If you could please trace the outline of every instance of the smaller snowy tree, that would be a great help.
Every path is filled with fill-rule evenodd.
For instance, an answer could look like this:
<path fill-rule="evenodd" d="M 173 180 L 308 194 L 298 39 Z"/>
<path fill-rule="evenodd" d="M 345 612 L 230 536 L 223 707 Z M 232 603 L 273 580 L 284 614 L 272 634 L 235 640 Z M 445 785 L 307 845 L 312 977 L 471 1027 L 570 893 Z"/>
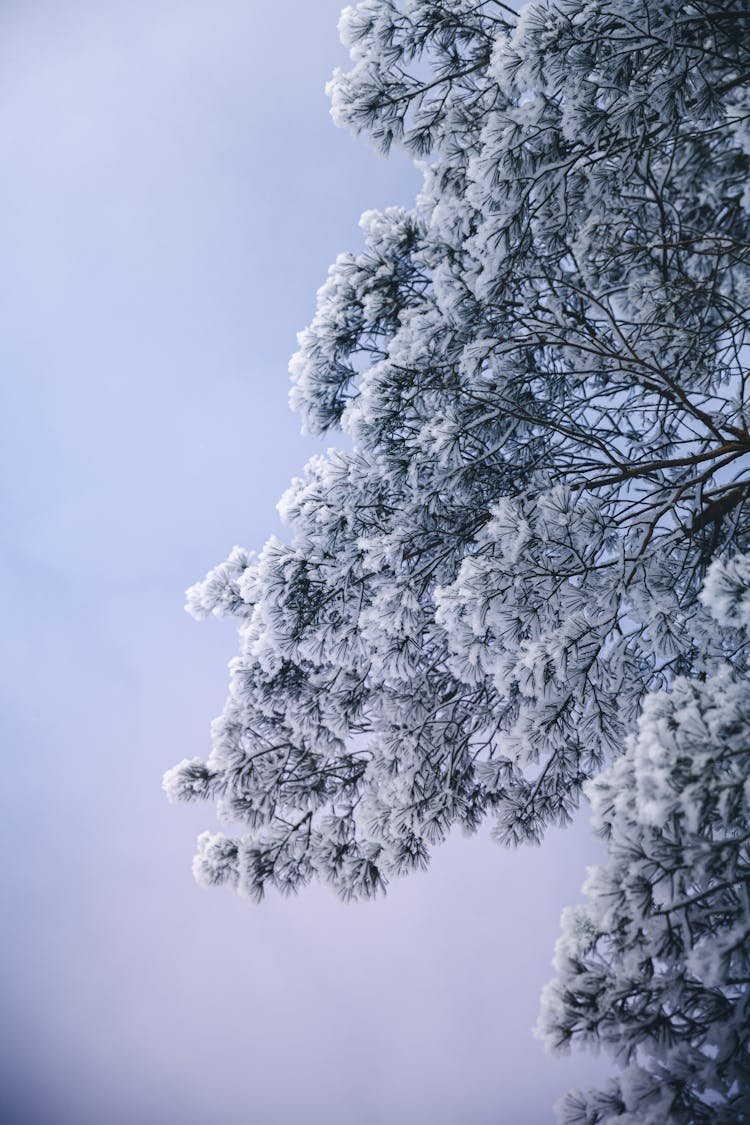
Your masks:
<path fill-rule="evenodd" d="M 560 1106 L 564 1125 L 739 1123 L 750 1119 L 750 683 L 727 665 L 703 681 L 677 679 L 672 692 L 656 692 L 648 699 L 626 753 L 587 787 L 596 825 L 609 841 L 607 862 L 588 871 L 586 906 L 567 908 L 556 952 L 557 977 L 544 990 L 539 1032 L 553 1049 L 565 1050 L 572 1042 L 607 1048 L 622 1070 L 605 1090 L 569 1093 Z M 727 629 L 750 625 L 750 556 L 712 563 L 701 599 Z"/>

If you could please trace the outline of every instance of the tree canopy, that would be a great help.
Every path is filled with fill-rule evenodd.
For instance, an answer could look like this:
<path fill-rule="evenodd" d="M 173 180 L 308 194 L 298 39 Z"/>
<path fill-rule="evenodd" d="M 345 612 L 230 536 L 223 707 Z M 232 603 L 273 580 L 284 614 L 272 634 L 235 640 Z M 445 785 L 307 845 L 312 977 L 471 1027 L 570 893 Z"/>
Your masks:
<path fill-rule="evenodd" d="M 342 13 L 341 32 L 352 53 L 353 69 L 335 75 L 330 88 L 336 122 L 367 132 L 382 150 L 401 143 L 422 162 L 425 184 L 415 209 L 364 215 L 365 251 L 335 261 L 292 365 L 294 405 L 313 434 L 343 429 L 354 447 L 313 459 L 282 501 L 292 542 L 270 539 L 257 558 L 238 549 L 189 594 L 190 611 L 240 617 L 241 648 L 208 763 L 185 762 L 168 776 L 171 796 L 218 799 L 222 816 L 250 830 L 239 839 L 203 836 L 195 870 L 207 882 L 228 882 L 255 898 L 268 882 L 284 890 L 321 876 L 345 895 L 373 893 L 389 875 L 426 863 L 428 848 L 457 823 L 471 831 L 489 813 L 501 841 L 539 840 L 546 824 L 567 818 L 584 780 L 621 747 L 646 691 L 706 670 L 723 645 L 696 598 L 712 554 L 745 541 L 748 486 L 743 347 L 748 327 L 748 89 L 750 16 L 745 5 L 713 11 L 698 3 L 607 0 L 527 5 L 518 17 L 501 3 L 367 1 Z"/>
<path fill-rule="evenodd" d="M 615 762 L 593 787 L 602 823 L 617 791 L 633 799 L 632 770 L 650 720 L 690 699 L 698 715 L 744 674 L 747 645 L 743 627 L 700 598 L 712 559 L 735 569 L 750 546 L 746 359 L 750 309 L 750 9 L 744 0 L 712 5 L 697 0 L 554 0 L 513 9 L 497 0 L 366 0 L 342 14 L 340 29 L 353 63 L 330 82 L 333 118 L 387 152 L 394 143 L 408 150 L 424 174 L 416 207 L 364 214 L 364 250 L 339 255 L 318 295 L 316 314 L 291 362 L 293 403 L 310 434 L 344 433 L 347 447 L 314 458 L 281 502 L 291 541 L 271 538 L 257 555 L 239 548 L 187 594 L 193 615 L 235 615 L 241 638 L 224 713 L 214 724 L 211 756 L 182 762 L 164 780 L 172 799 L 213 799 L 236 835 L 204 833 L 195 862 L 196 878 L 259 899 L 268 885 L 286 893 L 317 877 L 347 897 L 373 894 L 393 876 L 421 866 L 454 824 L 472 832 L 487 817 L 501 843 L 539 842 L 547 825 L 568 820 L 585 783 L 608 761 Z M 643 835 L 643 879 L 652 878 L 663 848 L 704 855 L 688 811 L 679 841 L 628 804 L 606 879 L 618 880 L 633 840 Z M 558 1028 L 564 1038 L 588 1037 L 566 1008 Z M 684 947 L 694 967 L 701 956 L 700 927 Z M 675 942 L 666 912 L 655 942 Z M 734 752 L 716 734 L 712 762 Z M 627 930 L 618 954 L 642 940 Z M 730 855 L 722 835 L 710 855 Z M 724 766 L 706 766 L 706 786 Z M 693 893 L 676 878 L 674 896 Z"/>

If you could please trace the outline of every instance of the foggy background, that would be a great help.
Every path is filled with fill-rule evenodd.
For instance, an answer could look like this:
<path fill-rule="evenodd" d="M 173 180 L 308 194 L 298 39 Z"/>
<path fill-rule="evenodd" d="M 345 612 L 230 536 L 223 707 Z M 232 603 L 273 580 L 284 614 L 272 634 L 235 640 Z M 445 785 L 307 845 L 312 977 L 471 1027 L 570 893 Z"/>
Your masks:
<path fill-rule="evenodd" d="M 335 253 L 361 246 L 356 220 L 365 208 L 412 203 L 418 178 L 403 156 L 383 160 L 331 124 L 323 87 L 334 65 L 346 62 L 335 31 L 341 1 L 173 0 L 0 0 L 0 183 L 2 434 L 3 727 L 0 1120 L 6 1125 L 485 1125 L 547 1125 L 553 1101 L 570 1086 L 596 1080 L 594 1061 L 549 1059 L 531 1034 L 541 985 L 548 979 L 561 906 L 577 899 L 586 863 L 597 857 L 586 823 L 549 837 L 541 850 L 504 853 L 483 833 L 437 850 L 430 872 L 393 883 L 387 899 L 345 906 L 323 888 L 250 907 L 227 891 L 200 891 L 189 871 L 196 834 L 215 823 L 212 806 L 169 806 L 160 790 L 162 772 L 182 758 L 208 754 L 210 719 L 221 710 L 235 638 L 231 624 L 192 621 L 183 611 L 183 590 L 224 558 L 234 543 L 257 549 L 278 524 L 274 503 L 314 449 L 287 408 L 287 362 Z"/>

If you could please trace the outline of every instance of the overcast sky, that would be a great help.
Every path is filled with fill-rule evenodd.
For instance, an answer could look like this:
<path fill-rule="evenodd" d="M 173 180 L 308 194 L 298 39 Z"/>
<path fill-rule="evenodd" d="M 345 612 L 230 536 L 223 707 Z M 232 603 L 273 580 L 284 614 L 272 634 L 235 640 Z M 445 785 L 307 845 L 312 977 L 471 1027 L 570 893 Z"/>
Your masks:
<path fill-rule="evenodd" d="M 362 209 L 412 201 L 418 180 L 404 158 L 382 159 L 332 126 L 323 89 L 331 68 L 343 60 L 335 30 L 340 0 L 147 0 L 1 0 L 0 16 L 0 185 L 2 414 L 3 744 L 2 1072 L 0 1118 L 5 1125 L 519 1125 L 552 1123 L 551 1104 L 567 1087 L 596 1079 L 592 1060 L 551 1061 L 531 1033 L 563 906 L 577 899 L 586 863 L 597 856 L 585 823 L 550 837 L 544 848 L 505 854 L 484 835 L 452 842 L 436 854 L 431 871 L 394 884 L 387 899 L 344 907 L 323 888 L 253 908 L 224 891 L 200 891 L 189 873 L 195 835 L 216 825 L 211 807 L 169 807 L 160 790 L 161 774 L 179 759 L 209 752 L 209 720 L 221 710 L 234 631 L 216 621 L 198 625 L 183 613 L 183 591 L 238 544 L 255 549 L 278 526 L 274 503 L 314 449 L 287 408 L 287 362 L 335 253 L 359 246 L 358 217 Z"/>

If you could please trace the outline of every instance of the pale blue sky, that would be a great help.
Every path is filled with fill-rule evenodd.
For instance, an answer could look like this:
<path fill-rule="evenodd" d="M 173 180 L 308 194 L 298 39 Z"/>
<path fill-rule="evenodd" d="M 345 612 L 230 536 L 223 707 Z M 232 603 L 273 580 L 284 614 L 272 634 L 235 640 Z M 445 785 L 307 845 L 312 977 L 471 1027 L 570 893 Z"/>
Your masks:
<path fill-rule="evenodd" d="M 364 208 L 412 201 L 417 181 L 404 159 L 385 161 L 331 126 L 323 86 L 333 66 L 343 61 L 335 29 L 340 0 L 263 4 L 247 0 L 7 0 L 0 7 L 0 178 L 2 430 L 3 721 L 4 725 L 2 990 L 3 1030 L 0 1118 L 6 1125 L 230 1125 L 546 1125 L 555 1096 L 596 1073 L 590 1060 L 550 1061 L 531 1035 L 540 985 L 547 979 L 560 908 L 575 898 L 593 848 L 586 826 L 553 837 L 542 850 L 505 854 L 482 836 L 443 848 L 429 873 L 394 885 L 388 899 L 344 908 L 324 889 L 257 907 L 195 887 L 189 868 L 197 832 L 215 824 L 211 808 L 169 807 L 160 790 L 161 773 L 178 759 L 208 752 L 208 722 L 221 708 L 234 634 L 218 623 L 196 624 L 182 612 L 183 591 L 238 542 L 255 549 L 276 526 L 275 502 L 313 449 L 287 408 L 287 360 L 313 310 L 315 292 L 336 252 L 360 244 L 356 221 Z"/>

